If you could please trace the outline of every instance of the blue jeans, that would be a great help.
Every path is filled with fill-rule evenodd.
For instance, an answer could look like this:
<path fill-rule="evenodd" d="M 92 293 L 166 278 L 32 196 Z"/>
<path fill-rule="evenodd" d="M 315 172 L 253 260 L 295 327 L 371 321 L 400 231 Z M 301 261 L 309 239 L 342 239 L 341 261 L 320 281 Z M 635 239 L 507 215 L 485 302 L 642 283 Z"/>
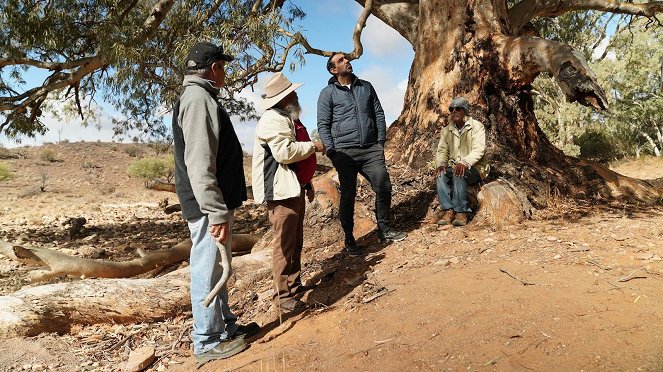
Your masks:
<path fill-rule="evenodd" d="M 208 307 L 204 307 L 202 303 L 207 295 L 222 276 L 222 268 L 220 264 L 220 255 L 215 241 L 209 231 L 209 221 L 206 215 L 197 219 L 188 220 L 188 226 L 191 234 L 192 246 L 190 254 L 190 290 L 193 316 L 194 322 L 192 335 L 194 347 L 194 354 L 201 354 L 213 348 L 236 332 L 237 328 L 236 322 L 237 318 L 231 311 L 228 302 L 228 288 L 224 286 Z M 231 244 L 233 234 L 229 233 L 226 242 L 227 246 Z M 232 231 L 233 217 L 229 222 L 229 231 Z"/>
<path fill-rule="evenodd" d="M 447 210 L 451 209 L 456 212 L 468 213 L 473 211 L 469 207 L 467 199 L 467 186 L 478 183 L 481 179 L 477 170 L 473 167 L 468 168 L 463 177 L 454 176 L 452 172 L 452 168 L 448 167 L 446 173 L 442 173 L 436 180 L 436 186 L 440 205 L 443 210 Z M 448 188 L 451 180 L 451 190 Z"/>

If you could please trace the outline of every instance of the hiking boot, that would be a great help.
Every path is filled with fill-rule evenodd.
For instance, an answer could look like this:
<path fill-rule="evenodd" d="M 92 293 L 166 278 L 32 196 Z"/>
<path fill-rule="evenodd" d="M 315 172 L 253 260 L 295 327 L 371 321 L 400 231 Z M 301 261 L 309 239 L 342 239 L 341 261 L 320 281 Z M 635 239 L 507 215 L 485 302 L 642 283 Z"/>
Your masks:
<path fill-rule="evenodd" d="M 464 226 L 467 224 L 468 220 L 468 214 L 466 213 L 461 212 L 457 213 L 454 220 L 453 221 L 453 226 Z"/>
<path fill-rule="evenodd" d="M 346 237 L 345 240 L 345 251 L 349 254 L 347 255 L 355 256 L 359 256 L 365 254 L 364 250 L 358 246 L 354 238 L 352 237 Z"/>
<path fill-rule="evenodd" d="M 195 355 L 196 362 L 200 365 L 212 360 L 225 359 L 237 354 L 245 350 L 248 346 L 244 338 L 235 338 L 227 340 L 221 341 L 217 346 L 206 352 L 201 354 Z"/>
<path fill-rule="evenodd" d="M 275 301 L 280 310 L 285 314 L 297 312 L 302 311 L 308 306 L 303 302 L 294 298 L 290 297 L 291 298 L 275 299 Z"/>
<path fill-rule="evenodd" d="M 441 219 L 437 221 L 438 226 L 439 225 L 450 225 L 454 221 L 455 213 L 452 209 L 447 209 L 449 210 L 445 210 L 443 215 Z"/>
<path fill-rule="evenodd" d="M 232 337 L 235 338 L 242 338 L 247 339 L 257 334 L 260 330 L 260 326 L 255 322 L 251 322 L 245 325 L 238 325 L 237 331 L 235 333 Z"/>
<path fill-rule="evenodd" d="M 407 236 L 405 232 L 393 229 L 394 228 L 389 228 L 384 231 L 385 232 L 380 231 L 379 234 L 380 241 L 391 241 L 396 242 L 404 240 Z"/>

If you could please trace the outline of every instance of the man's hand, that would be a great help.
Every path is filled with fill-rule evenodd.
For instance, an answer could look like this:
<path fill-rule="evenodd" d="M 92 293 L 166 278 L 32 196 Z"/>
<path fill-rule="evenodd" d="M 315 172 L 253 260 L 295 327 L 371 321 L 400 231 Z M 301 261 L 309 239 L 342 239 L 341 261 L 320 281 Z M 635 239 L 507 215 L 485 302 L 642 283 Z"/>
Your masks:
<path fill-rule="evenodd" d="M 444 166 L 437 167 L 434 171 L 434 173 L 435 177 L 439 177 L 444 173 L 446 172 L 446 166 L 442 165 Z"/>
<path fill-rule="evenodd" d="M 467 169 L 467 166 L 461 162 L 458 162 L 454 167 L 453 171 L 453 175 L 459 177 L 463 177 Z"/>
<path fill-rule="evenodd" d="M 313 201 L 315 197 L 315 191 L 312 184 L 311 183 L 311 188 L 306 190 L 306 196 L 309 203 L 313 202 Z"/>
<path fill-rule="evenodd" d="M 326 149 L 323 143 L 317 141 L 313 141 L 314 147 L 315 145 L 316 152 L 320 152 L 325 153 L 326 151 Z"/>
<path fill-rule="evenodd" d="M 225 243 L 228 233 L 228 229 L 229 225 L 226 221 L 226 223 L 219 224 L 215 224 L 210 226 L 210 233 L 215 240 L 220 243 Z"/>

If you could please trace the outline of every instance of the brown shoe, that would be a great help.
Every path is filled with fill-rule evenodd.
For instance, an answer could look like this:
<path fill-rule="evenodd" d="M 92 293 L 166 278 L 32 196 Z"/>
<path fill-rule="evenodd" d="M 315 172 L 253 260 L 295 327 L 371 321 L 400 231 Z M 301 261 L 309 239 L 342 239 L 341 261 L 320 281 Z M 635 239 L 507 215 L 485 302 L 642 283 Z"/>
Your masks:
<path fill-rule="evenodd" d="M 460 212 L 458 213 L 457 213 L 453 223 L 454 226 L 464 226 L 467 224 L 468 220 L 468 215 L 469 214 Z"/>
<path fill-rule="evenodd" d="M 437 223 L 439 225 L 447 225 L 452 224 L 452 221 L 454 221 L 455 212 L 453 210 L 449 209 L 450 210 L 445 210 L 442 219 L 438 220 Z"/>

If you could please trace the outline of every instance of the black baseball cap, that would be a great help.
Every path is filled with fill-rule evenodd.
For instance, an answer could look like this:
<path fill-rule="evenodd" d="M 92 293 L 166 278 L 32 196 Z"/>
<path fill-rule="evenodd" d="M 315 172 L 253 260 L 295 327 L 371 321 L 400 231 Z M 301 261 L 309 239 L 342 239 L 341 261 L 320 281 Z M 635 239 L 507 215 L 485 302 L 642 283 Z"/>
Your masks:
<path fill-rule="evenodd" d="M 186 68 L 192 70 L 200 69 L 208 66 L 219 60 L 230 61 L 234 60 L 234 57 L 223 53 L 223 46 L 218 46 L 210 42 L 197 42 L 190 50 L 186 59 Z"/>

